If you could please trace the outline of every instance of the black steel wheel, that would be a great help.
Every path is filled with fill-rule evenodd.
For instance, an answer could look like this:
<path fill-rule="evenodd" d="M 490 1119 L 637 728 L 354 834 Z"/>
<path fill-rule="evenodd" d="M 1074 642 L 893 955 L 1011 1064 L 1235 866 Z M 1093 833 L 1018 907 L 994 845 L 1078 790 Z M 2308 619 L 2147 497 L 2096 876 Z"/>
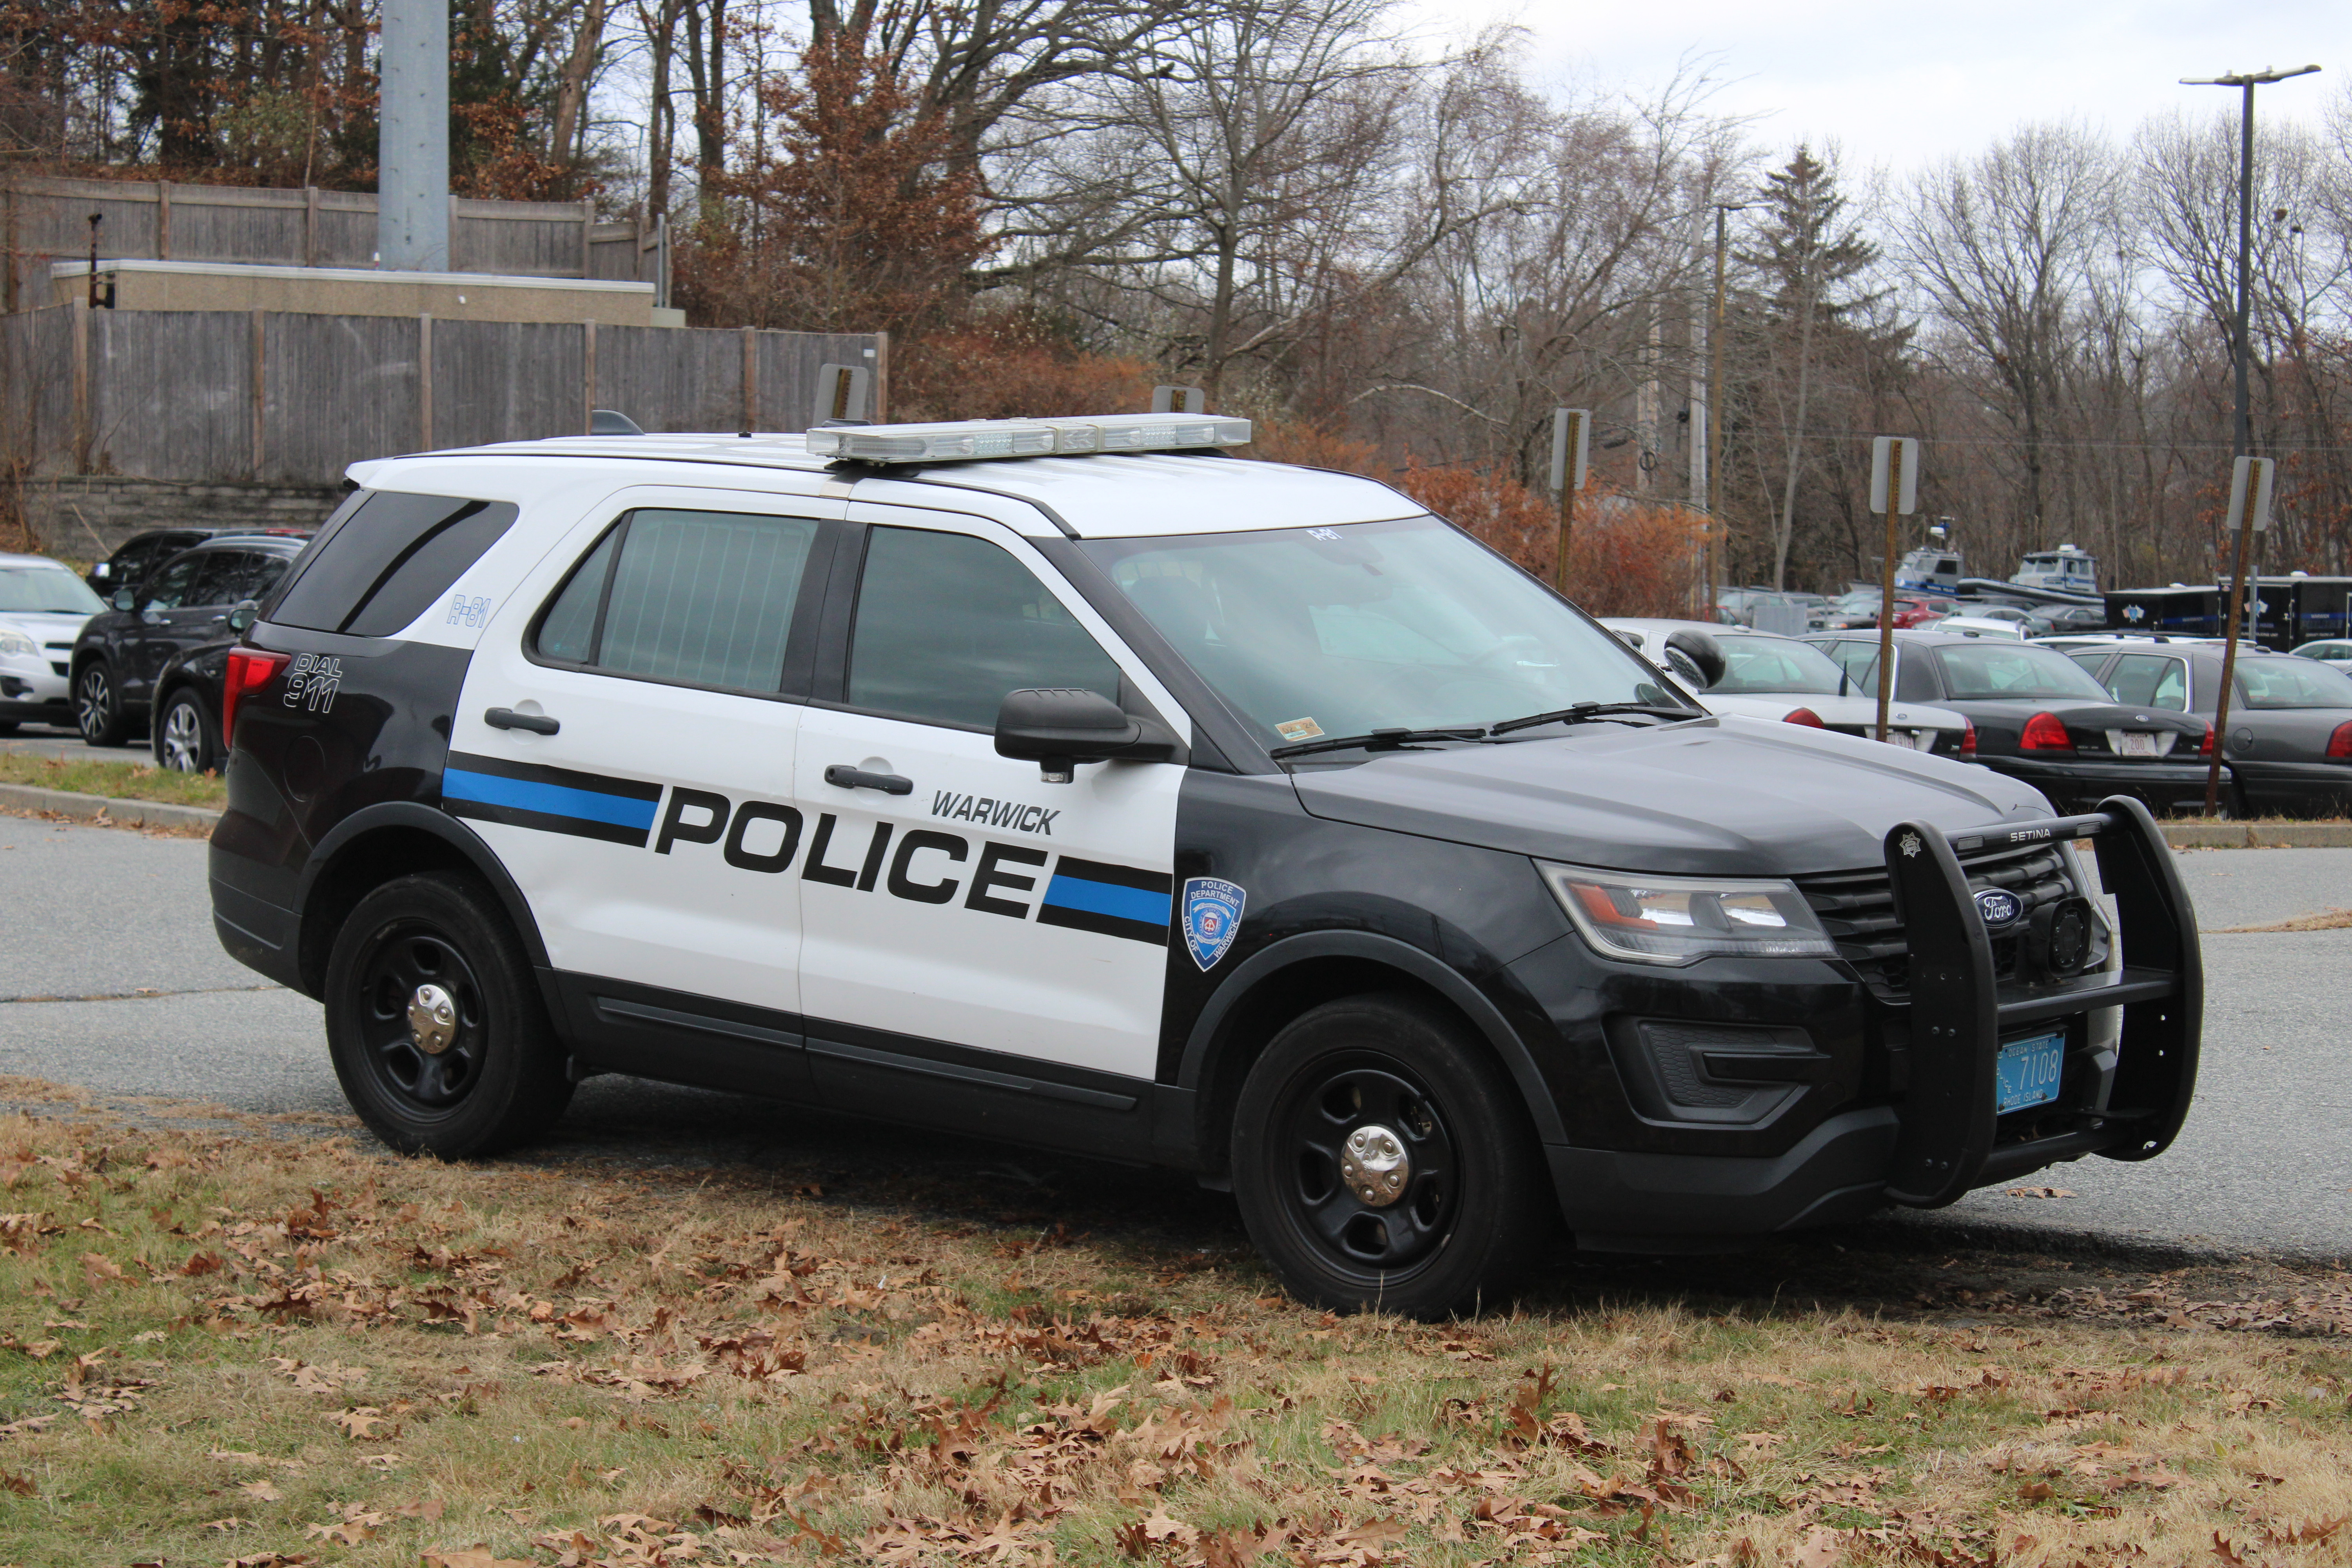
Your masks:
<path fill-rule="evenodd" d="M 1296 1296 L 1340 1310 L 1381 1310 L 1433 1318 L 1500 1302 L 1516 1277 L 1559 1233 L 1525 1109 L 1508 1075 L 1457 1017 L 1417 997 L 1373 994 L 1327 1004 L 1298 1017 L 1272 1040 L 1244 1084 L 1236 1109 L 1233 1151 L 1234 1191 L 1254 1239 Z"/>
<path fill-rule="evenodd" d="M 77 725 L 86 743 L 94 746 L 120 745 L 129 728 L 119 689 L 107 661 L 97 658 L 75 674 L 72 691 L 73 710 Z"/>
<path fill-rule="evenodd" d="M 494 897 L 476 880 L 450 872 L 401 878 L 370 892 L 352 911 L 337 937 L 328 970 L 325 1002 L 331 1054 L 347 1098 L 364 1122 L 394 1149 L 462 1158 L 489 1153 L 534 1137 L 559 1117 L 572 1094 L 562 1049 L 546 1017 L 527 958 Z"/>
<path fill-rule="evenodd" d="M 165 703 L 153 725 L 152 748 L 156 765 L 164 770 L 195 773 L 217 771 L 223 763 L 216 725 L 195 692 L 183 688 Z"/>

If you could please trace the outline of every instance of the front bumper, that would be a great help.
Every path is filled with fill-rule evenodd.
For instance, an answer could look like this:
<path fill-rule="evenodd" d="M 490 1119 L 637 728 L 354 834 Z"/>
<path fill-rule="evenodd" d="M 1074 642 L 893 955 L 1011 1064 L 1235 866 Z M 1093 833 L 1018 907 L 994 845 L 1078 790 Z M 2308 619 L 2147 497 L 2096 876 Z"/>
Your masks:
<path fill-rule="evenodd" d="M 56 673 L 49 659 L 29 656 L 0 657 L 0 719 L 71 724 L 68 677 Z"/>
<path fill-rule="evenodd" d="M 2116 758 L 2098 757 L 2072 760 L 2047 760 L 2034 756 L 1980 756 L 1977 761 L 1992 770 L 2030 784 L 2059 803 L 2097 800 L 2113 795 L 2126 795 L 2156 810 L 2203 802 L 2209 770 L 2206 759 L 2180 762 L 2126 762 Z M 2225 790 L 2233 775 L 2231 766 L 2225 763 L 2220 773 Z"/>
<path fill-rule="evenodd" d="M 2193 913 L 2159 828 L 2140 802 L 2118 795 L 2093 814 L 1947 834 L 1927 824 L 1901 824 L 1887 836 L 1885 856 L 1909 952 L 1907 1003 L 1874 1003 L 1908 1016 L 1904 1088 L 1889 1103 L 1848 1109 L 1828 1118 L 1782 1154 L 1753 1157 L 1549 1147 L 1547 1152 L 1564 1215 L 1583 1247 L 1601 1250 L 1698 1250 L 1749 1245 L 1775 1232 L 1859 1217 L 1885 1203 L 1941 1207 L 1977 1187 L 2017 1179 L 2051 1163 L 2095 1152 L 2126 1161 L 2154 1158 L 2176 1137 L 2193 1096 L 2201 1024 L 2201 963 Z M 2124 967 L 2032 982 L 1998 982 L 1992 946 L 1958 854 L 2084 839 L 2095 847 L 2103 891 L 2115 899 Z M 2067 1037 L 2066 1067 L 2056 1101 L 2002 1117 L 1997 1110 L 1997 1060 L 2005 1041 L 2057 1030 Z"/>

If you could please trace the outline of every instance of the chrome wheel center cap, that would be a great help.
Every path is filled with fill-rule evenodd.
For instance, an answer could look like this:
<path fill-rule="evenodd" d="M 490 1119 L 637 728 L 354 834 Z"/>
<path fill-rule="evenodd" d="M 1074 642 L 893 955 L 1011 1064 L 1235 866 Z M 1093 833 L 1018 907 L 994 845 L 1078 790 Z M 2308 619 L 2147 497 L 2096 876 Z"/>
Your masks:
<path fill-rule="evenodd" d="M 1402 1197 L 1412 1173 L 1405 1146 L 1397 1132 L 1375 1123 L 1360 1128 L 1349 1134 L 1343 1146 L 1340 1162 L 1342 1183 L 1360 1202 L 1375 1208 L 1389 1206 Z"/>
<path fill-rule="evenodd" d="M 427 1056 L 436 1056 L 447 1050 L 453 1042 L 457 1028 L 457 1016 L 453 996 L 441 986 L 429 983 L 418 985 L 407 1007 L 407 1018 L 413 1041 Z"/>

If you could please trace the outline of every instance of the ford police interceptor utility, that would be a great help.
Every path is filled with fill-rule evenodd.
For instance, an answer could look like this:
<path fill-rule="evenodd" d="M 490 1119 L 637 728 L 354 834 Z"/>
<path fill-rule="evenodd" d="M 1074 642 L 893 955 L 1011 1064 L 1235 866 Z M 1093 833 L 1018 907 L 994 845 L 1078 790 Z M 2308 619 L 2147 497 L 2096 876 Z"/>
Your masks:
<path fill-rule="evenodd" d="M 2201 1009 L 2197 933 L 2161 837 L 2134 801 L 2062 819 L 2032 787 L 1987 771 L 1816 730 L 1704 713 L 1686 690 L 1721 665 L 1702 633 L 1679 646 L 1680 683 L 1495 552 L 1374 480 L 1223 458 L 1245 421 L 1162 415 L 942 426 L 835 426 L 803 436 L 578 437 L 376 460 L 251 622 L 226 678 L 227 809 L 210 848 L 216 930 L 233 955 L 323 1002 L 330 1053 L 354 1110 L 394 1148 L 477 1156 L 540 1133 L 588 1074 L 633 1073 L 1195 1173 L 1233 1194 L 1264 1255 L 1303 1299 L 1428 1314 L 1473 1306 L 1558 1244 L 1655 1250 L 1725 1247 L 1898 1203 L 1925 1206 L 2083 1154 L 2148 1159 L 2174 1138 L 2192 1093 Z"/>

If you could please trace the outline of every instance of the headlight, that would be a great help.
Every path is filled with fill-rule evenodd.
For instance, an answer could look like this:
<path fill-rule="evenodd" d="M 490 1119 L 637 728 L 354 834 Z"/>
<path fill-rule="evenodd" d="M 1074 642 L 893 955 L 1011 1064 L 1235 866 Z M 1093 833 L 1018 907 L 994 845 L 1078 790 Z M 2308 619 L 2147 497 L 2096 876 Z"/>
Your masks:
<path fill-rule="evenodd" d="M 1604 956 L 1649 963 L 1683 964 L 1713 955 L 1836 957 L 1837 950 L 1801 896 L 1787 880 L 1696 879 L 1647 876 L 1537 862 L 1548 884 L 1585 941 Z"/>
<path fill-rule="evenodd" d="M 38 657 L 41 651 L 39 645 L 35 639 L 17 630 L 0 627 L 0 655 Z"/>

